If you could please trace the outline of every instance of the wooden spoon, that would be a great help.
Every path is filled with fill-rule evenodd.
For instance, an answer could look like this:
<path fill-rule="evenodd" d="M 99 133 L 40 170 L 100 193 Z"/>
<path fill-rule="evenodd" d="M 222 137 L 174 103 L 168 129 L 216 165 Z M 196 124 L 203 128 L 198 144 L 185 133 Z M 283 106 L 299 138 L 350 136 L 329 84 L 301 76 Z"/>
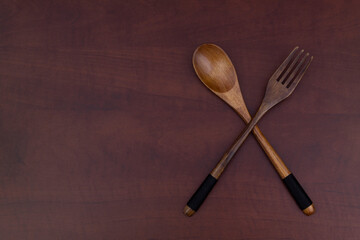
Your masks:
<path fill-rule="evenodd" d="M 242 96 L 235 69 L 230 59 L 224 51 L 219 47 L 213 44 L 203 44 L 196 49 L 193 55 L 193 66 L 197 75 L 206 86 L 209 89 L 233 108 L 247 125 L 251 120 L 251 116 L 248 111 Z M 270 144 L 256 125 L 253 130 L 253 133 L 281 178 L 283 180 L 289 176 L 294 177 Z M 309 205 L 311 206 L 301 210 L 307 215 L 312 215 L 315 211 L 313 204 Z M 187 216 L 191 216 L 196 212 L 187 205 L 184 210 L 184 212 Z M 299 199 L 298 193 L 293 193 L 290 188 L 289 191 L 297 202 Z M 302 191 L 303 190 L 300 184 L 298 184 Z"/>

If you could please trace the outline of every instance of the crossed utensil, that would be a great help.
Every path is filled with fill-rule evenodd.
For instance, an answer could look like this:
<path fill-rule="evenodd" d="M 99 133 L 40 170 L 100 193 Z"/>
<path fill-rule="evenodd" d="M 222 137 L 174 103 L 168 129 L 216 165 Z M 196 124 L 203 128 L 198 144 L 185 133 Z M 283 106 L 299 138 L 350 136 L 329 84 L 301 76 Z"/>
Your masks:
<path fill-rule="evenodd" d="M 309 57 L 309 53 L 304 54 L 304 50 L 299 51 L 299 47 L 295 47 L 284 61 L 270 78 L 268 82 L 264 98 L 255 116 L 252 118 L 248 111 L 242 96 L 235 69 L 228 55 L 218 46 L 214 44 L 203 44 L 196 49 L 193 55 L 193 64 L 196 74 L 205 85 L 209 89 L 233 108 L 247 125 L 246 129 L 240 134 L 231 147 L 223 156 L 216 166 L 206 178 L 190 199 L 184 209 L 184 215 L 191 216 L 197 211 L 208 195 L 214 186 L 228 164 L 247 137 L 252 132 L 263 149 L 277 172 L 299 207 L 306 215 L 310 215 L 314 213 L 315 209 L 311 200 L 306 193 L 295 177 L 286 166 L 279 156 L 256 125 L 263 115 L 274 106 L 291 95 L 308 68 L 313 58 Z"/>

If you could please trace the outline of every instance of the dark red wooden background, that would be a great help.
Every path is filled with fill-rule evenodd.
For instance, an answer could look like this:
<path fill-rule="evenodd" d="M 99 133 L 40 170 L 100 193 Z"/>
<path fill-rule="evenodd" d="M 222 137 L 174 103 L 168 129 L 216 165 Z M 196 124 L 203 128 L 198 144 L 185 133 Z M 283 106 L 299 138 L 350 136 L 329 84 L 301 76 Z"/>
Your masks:
<path fill-rule="evenodd" d="M 0 240 L 20 239 L 290 239 L 359 239 L 360 229 L 360 1 L 115 1 L 0 1 Z M 241 88 L 250 112 L 254 114 L 262 98 L 268 78 L 295 45 L 299 45 L 314 54 L 313 64 L 292 96 L 270 112 L 259 124 L 264 133 L 310 195 L 318 211 L 309 218 L 300 212 L 252 135 L 245 143 L 204 205 L 194 217 L 186 218 L 181 211 L 192 193 L 245 126 L 233 110 L 204 87 L 195 75 L 191 63 L 192 54 L 197 45 L 209 42 L 219 44 L 229 54 L 237 70 Z"/>

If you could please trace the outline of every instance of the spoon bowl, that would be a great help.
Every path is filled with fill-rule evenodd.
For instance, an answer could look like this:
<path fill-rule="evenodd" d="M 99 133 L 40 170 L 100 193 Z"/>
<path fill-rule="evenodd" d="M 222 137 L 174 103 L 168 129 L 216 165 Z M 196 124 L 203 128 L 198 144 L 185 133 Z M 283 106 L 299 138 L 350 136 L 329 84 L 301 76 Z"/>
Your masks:
<path fill-rule="evenodd" d="M 223 49 L 214 44 L 203 44 L 196 49 L 193 55 L 193 66 L 196 73 L 199 78 L 204 84 L 206 87 L 232 107 L 246 123 L 250 122 L 251 118 L 244 101 L 243 98 L 238 81 L 237 75 L 234 67 L 230 59 Z"/>
<path fill-rule="evenodd" d="M 247 125 L 252 120 L 251 116 L 248 111 L 242 96 L 235 69 L 228 55 L 218 46 L 214 44 L 203 44 L 196 49 L 193 55 L 193 66 L 197 75 L 207 88 L 223 100 L 234 109 Z M 277 172 L 284 183 L 290 178 L 294 176 L 293 175 L 273 148 L 257 126 L 253 127 L 253 133 L 262 148 Z M 288 188 L 291 194 L 296 201 L 308 197 L 302 187 L 296 180 L 297 191 Z M 311 205 L 302 210 L 305 215 L 311 215 L 316 211 L 312 203 Z M 195 210 L 186 205 L 184 212 L 187 216 L 192 216 L 195 212 Z"/>
<path fill-rule="evenodd" d="M 203 44 L 196 49 L 193 55 L 193 65 L 196 72 L 199 77 L 208 88 L 215 92 L 223 93 L 231 90 L 234 86 L 237 81 L 237 76 L 233 65 L 231 61 L 224 51 L 220 48 L 213 44 Z"/>

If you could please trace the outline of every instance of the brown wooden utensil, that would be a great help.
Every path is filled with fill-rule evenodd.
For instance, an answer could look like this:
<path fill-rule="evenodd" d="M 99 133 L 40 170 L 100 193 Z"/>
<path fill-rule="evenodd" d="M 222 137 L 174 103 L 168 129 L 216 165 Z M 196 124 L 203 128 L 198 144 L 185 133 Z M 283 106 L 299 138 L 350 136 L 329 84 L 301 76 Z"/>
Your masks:
<path fill-rule="evenodd" d="M 204 44 L 196 49 L 193 56 L 193 65 L 196 72 L 201 81 L 212 91 L 232 107 L 248 125 L 247 129 L 238 138 L 227 153 L 223 157 L 217 165 L 194 194 L 185 207 L 184 212 L 187 216 L 192 216 L 205 199 L 217 181 L 223 171 L 238 149 L 252 130 L 255 136 L 262 147 L 298 205 L 306 215 L 311 215 L 315 212 L 312 202 L 294 176 L 288 169 L 256 125 L 262 116 L 272 107 L 289 96 L 301 79 L 310 64 L 313 57 L 304 64 L 308 54 L 299 61 L 298 61 L 303 52 L 303 50 L 294 57 L 298 47 L 295 48 L 280 66 L 269 80 L 265 96 L 261 105 L 252 121 L 250 115 L 247 109 L 241 93 L 235 69 L 231 61 L 224 51 L 219 47 L 213 44 Z"/>

